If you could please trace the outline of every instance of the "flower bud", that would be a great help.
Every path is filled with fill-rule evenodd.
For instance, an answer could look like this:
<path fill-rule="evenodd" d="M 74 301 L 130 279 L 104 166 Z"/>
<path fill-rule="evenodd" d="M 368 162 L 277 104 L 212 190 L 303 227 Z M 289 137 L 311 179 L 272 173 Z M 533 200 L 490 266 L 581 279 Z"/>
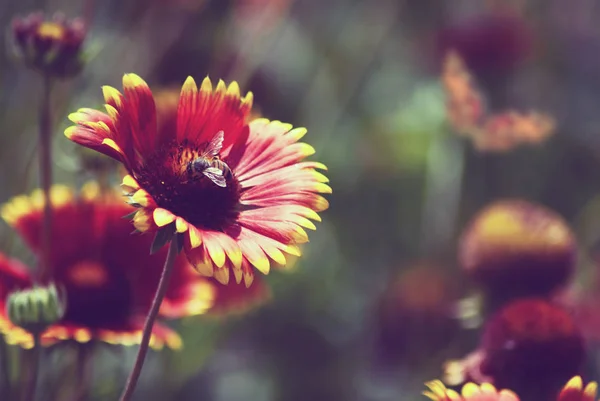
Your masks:
<path fill-rule="evenodd" d="M 554 212 L 542 206 L 519 200 L 505 200 L 493 203 L 480 212 L 473 220 L 462 236 L 459 249 L 459 262 L 468 275 L 480 284 L 492 299 L 511 299 L 522 296 L 546 296 L 566 284 L 574 271 L 576 252 L 576 242 L 573 234 L 564 220 Z"/>
<path fill-rule="evenodd" d="M 12 323 L 24 329 L 33 334 L 39 334 L 44 331 L 47 327 L 58 321 L 64 316 L 65 306 L 55 285 L 52 284 L 46 287 L 36 287 L 16 292 L 9 295 L 7 301 L 7 314 Z"/>
<path fill-rule="evenodd" d="M 56 14 L 52 20 L 46 20 L 39 12 L 23 18 L 15 18 L 12 23 L 12 36 L 14 53 L 25 65 L 53 77 L 66 78 L 76 76 L 84 66 L 81 49 L 86 35 L 86 30 L 82 21 L 78 19 L 68 21 L 62 14 Z"/>

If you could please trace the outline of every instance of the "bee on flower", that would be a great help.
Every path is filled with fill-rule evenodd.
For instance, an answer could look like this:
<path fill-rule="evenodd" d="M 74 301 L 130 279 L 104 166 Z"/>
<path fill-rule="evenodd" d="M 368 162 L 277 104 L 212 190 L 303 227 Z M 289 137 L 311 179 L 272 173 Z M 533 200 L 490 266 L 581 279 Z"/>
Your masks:
<path fill-rule="evenodd" d="M 156 249 L 173 238 L 177 238 L 192 265 L 202 274 L 228 284 L 231 273 L 237 282 L 250 286 L 254 278 L 254 268 L 267 275 L 272 266 L 284 266 L 290 257 L 301 255 L 299 245 L 309 240 L 305 229 L 316 229 L 312 220 L 320 221 L 319 212 L 328 208 L 328 201 L 320 194 L 332 192 L 327 179 L 319 170 L 325 169 L 324 164 L 302 160 L 316 152 L 311 146 L 299 141 L 308 131 L 281 122 L 258 119 L 248 122 L 253 100 L 251 92 L 242 97 L 237 83 L 226 84 L 220 80 L 214 89 L 210 79 L 205 77 L 199 88 L 191 77 L 185 81 L 176 107 L 169 116 L 157 114 L 155 99 L 147 83 L 135 74 L 126 74 L 123 79 L 124 94 L 109 86 L 103 87 L 106 113 L 91 109 L 81 109 L 68 117 L 76 124 L 65 131 L 66 136 L 74 142 L 105 154 L 121 162 L 127 171 L 122 186 L 132 205 L 138 209 L 132 220 L 137 231 L 155 233 L 158 240 Z"/>

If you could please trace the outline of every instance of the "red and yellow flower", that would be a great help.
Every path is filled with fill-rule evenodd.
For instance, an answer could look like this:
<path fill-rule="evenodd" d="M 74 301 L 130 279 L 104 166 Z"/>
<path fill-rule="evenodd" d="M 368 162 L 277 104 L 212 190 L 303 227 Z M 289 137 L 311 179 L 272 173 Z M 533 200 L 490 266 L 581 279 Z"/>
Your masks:
<path fill-rule="evenodd" d="M 221 80 L 214 89 L 209 78 L 205 78 L 199 88 L 191 77 L 186 80 L 181 91 L 173 124 L 164 124 L 165 116 L 157 116 L 155 100 L 147 84 L 135 74 L 126 74 L 123 79 L 124 94 L 111 87 L 103 87 L 106 113 L 91 109 L 81 109 L 68 117 L 76 124 L 65 131 L 67 137 L 77 143 L 108 155 L 123 163 L 129 174 L 124 177 L 122 185 L 132 204 L 139 208 L 132 222 L 140 232 L 156 232 L 167 229 L 183 240 L 185 252 L 189 260 L 201 274 L 214 278 L 222 283 L 228 283 L 231 271 L 237 284 L 243 280 L 248 287 L 254 279 L 253 267 L 267 275 L 272 265 L 285 265 L 289 255 L 300 255 L 298 245 L 308 241 L 307 229 L 315 229 L 312 220 L 321 221 L 317 212 L 327 209 L 328 203 L 319 193 L 331 193 L 327 178 L 317 170 L 326 168 L 322 163 L 301 161 L 315 152 L 311 145 L 299 142 L 307 130 L 277 121 L 261 119 L 246 123 L 252 107 L 252 94 L 241 97 L 237 82 L 227 86 Z M 224 174 L 224 167 L 218 167 L 226 178 L 225 186 L 219 186 L 206 177 L 195 175 L 190 166 L 205 152 L 210 141 L 222 130 L 225 139 L 218 148 L 218 158 L 229 166 L 232 174 Z"/>
<path fill-rule="evenodd" d="M 483 332 L 480 347 L 484 354 L 480 369 L 483 374 L 492 377 L 495 384 L 513 389 L 523 396 L 532 392 L 546 391 L 545 396 L 555 395 L 565 382 L 582 371 L 585 360 L 585 343 L 581 332 L 569 311 L 542 298 L 523 298 L 510 303 L 492 315 L 486 323 Z"/>
<path fill-rule="evenodd" d="M 581 376 L 576 376 L 571 379 L 567 383 L 560 392 L 557 398 L 557 401 L 596 401 L 598 386 L 597 382 L 594 381 L 590 382 L 584 387 L 583 382 Z"/>
<path fill-rule="evenodd" d="M 497 390 L 491 383 L 483 383 L 479 385 L 470 382 L 465 384 L 462 388 L 460 394 L 454 390 L 446 388 L 444 384 L 438 380 L 426 383 L 428 390 L 422 394 L 434 401 L 519 401 L 519 397 L 514 392 L 505 389 L 501 390 Z"/>
<path fill-rule="evenodd" d="M 482 286 L 490 298 L 507 299 L 536 295 L 547 296 L 564 287 L 573 275 L 576 261 L 577 245 L 574 234 L 565 220 L 555 212 L 541 205 L 518 199 L 507 199 L 494 202 L 481 210 L 472 220 L 461 236 L 458 259 L 465 272 Z"/>
<path fill-rule="evenodd" d="M 82 47 L 87 31 L 82 19 L 67 20 L 64 15 L 57 13 L 51 19 L 47 19 L 40 13 L 34 13 L 22 18 L 15 18 L 12 22 L 12 36 L 15 53 L 27 66 L 54 77 L 65 78 L 77 75 L 83 67 Z"/>
<path fill-rule="evenodd" d="M 502 390 L 498 391 L 494 385 L 486 382 L 479 385 L 471 382 L 467 383 L 463 386 L 460 394 L 454 390 L 446 388 L 440 380 L 437 380 L 426 383 L 428 390 L 422 393 L 433 401 L 519 401 L 519 396 L 511 390 Z M 556 398 L 556 401 L 595 401 L 596 399 L 598 386 L 596 382 L 590 382 L 584 388 L 581 376 L 575 376 L 568 381 Z"/>
<path fill-rule="evenodd" d="M 140 342 L 144 319 L 156 290 L 166 254 L 166 247 L 151 256 L 148 251 L 151 237 L 131 234 L 131 224 L 122 217 L 136 210 L 122 201 L 122 197 L 115 192 L 101 193 L 97 185 L 86 185 L 79 195 L 72 188 L 55 185 L 50 192 L 53 205 L 52 248 L 49 265 L 35 275 L 19 261 L 0 256 L 0 332 L 4 334 L 8 343 L 29 347 L 33 345 L 32 335 L 11 322 L 4 309 L 8 293 L 32 287 L 36 283 L 54 282 L 62 288 L 66 296 L 66 310 L 62 319 L 42 333 L 42 344 L 47 345 L 63 340 L 73 340 L 84 343 L 93 340 L 116 344 L 131 345 Z M 243 292 L 197 275 L 184 256 L 176 258 L 176 264 L 166 296 L 161 306 L 160 315 L 164 318 L 175 318 L 208 313 L 221 313 L 263 300 L 267 294 L 261 282 Z M 23 195 L 14 198 L 1 208 L 2 218 L 18 232 L 28 247 L 39 257 L 42 251 L 43 193 L 38 189 L 29 196 Z M 181 348 L 180 336 L 159 321 L 154 327 L 150 345 L 155 348 L 167 347 Z M 236 295 L 235 302 L 226 299 L 232 291 Z"/>

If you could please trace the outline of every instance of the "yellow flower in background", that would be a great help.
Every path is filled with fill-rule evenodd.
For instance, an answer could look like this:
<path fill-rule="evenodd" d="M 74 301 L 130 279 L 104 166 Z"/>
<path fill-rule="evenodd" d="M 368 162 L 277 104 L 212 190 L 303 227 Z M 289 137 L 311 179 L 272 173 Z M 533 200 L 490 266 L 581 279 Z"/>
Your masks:
<path fill-rule="evenodd" d="M 514 392 L 505 389 L 501 390 L 497 390 L 491 383 L 485 383 L 478 385 L 474 383 L 466 383 L 462 388 L 460 393 L 450 389 L 447 389 L 441 381 L 437 380 L 426 383 L 428 390 L 422 393 L 433 401 L 519 401 L 519 397 Z"/>

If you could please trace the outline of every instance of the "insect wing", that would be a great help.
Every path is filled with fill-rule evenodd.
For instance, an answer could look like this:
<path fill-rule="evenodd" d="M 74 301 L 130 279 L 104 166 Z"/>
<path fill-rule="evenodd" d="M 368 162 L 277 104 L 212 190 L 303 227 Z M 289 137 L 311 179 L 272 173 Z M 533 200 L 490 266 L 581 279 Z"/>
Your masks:
<path fill-rule="evenodd" d="M 206 177 L 210 179 L 213 183 L 221 187 L 226 187 L 226 180 L 224 176 L 222 171 L 220 169 L 213 167 L 209 167 L 204 170 L 203 173 Z"/>
<path fill-rule="evenodd" d="M 223 146 L 224 136 L 224 131 L 219 131 L 211 140 L 206 147 L 202 152 L 201 157 L 206 157 L 213 158 L 218 156 Z"/>

